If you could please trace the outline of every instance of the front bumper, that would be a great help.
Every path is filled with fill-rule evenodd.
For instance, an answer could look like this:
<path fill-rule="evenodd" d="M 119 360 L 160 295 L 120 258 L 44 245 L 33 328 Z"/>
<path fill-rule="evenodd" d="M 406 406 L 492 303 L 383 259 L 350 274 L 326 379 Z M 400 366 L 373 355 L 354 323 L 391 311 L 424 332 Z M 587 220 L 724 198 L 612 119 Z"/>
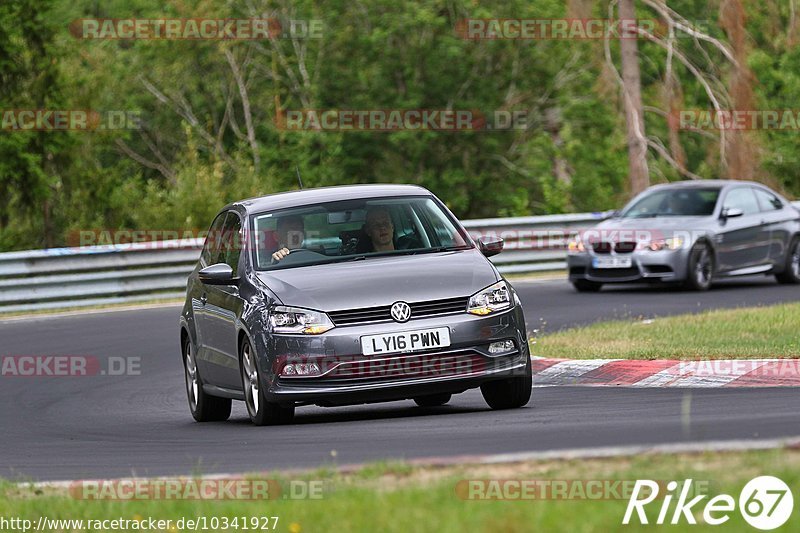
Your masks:
<path fill-rule="evenodd" d="M 458 393 L 491 380 L 524 375 L 530 354 L 527 343 L 524 316 L 519 304 L 510 310 L 493 316 L 481 317 L 463 313 L 412 320 L 406 323 L 384 322 L 351 326 L 339 326 L 319 336 L 261 334 L 257 342 L 265 395 L 268 400 L 279 403 L 341 405 L 398 400 L 439 393 Z M 361 355 L 360 336 L 433 328 L 448 327 L 450 332 L 450 346 L 437 350 L 370 356 Z M 323 372 L 320 376 L 286 377 L 279 373 L 286 361 L 316 362 Z M 515 349 L 499 355 L 488 354 L 488 346 L 492 341 L 514 340 Z"/>
<path fill-rule="evenodd" d="M 625 254 L 614 254 L 618 257 L 629 257 L 633 260 L 630 268 L 594 268 L 593 259 L 600 257 L 609 257 L 608 253 L 601 255 L 593 252 L 572 253 L 568 255 L 567 262 L 570 281 L 585 280 L 603 283 L 619 283 L 639 281 L 661 281 L 668 282 L 685 280 L 688 273 L 688 262 L 690 249 L 684 247 L 678 250 L 646 251 L 636 251 Z"/>

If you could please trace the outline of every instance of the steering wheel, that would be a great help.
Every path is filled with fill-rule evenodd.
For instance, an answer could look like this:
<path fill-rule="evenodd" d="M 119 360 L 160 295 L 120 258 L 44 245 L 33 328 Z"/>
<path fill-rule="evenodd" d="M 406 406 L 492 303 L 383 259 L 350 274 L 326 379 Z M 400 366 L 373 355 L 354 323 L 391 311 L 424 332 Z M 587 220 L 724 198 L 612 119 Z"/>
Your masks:
<path fill-rule="evenodd" d="M 322 255 L 315 251 L 305 248 L 296 248 L 292 249 L 288 249 L 289 254 L 280 261 L 285 261 L 289 256 L 290 258 L 293 254 L 297 254 L 302 252 L 309 253 L 317 255 Z M 271 260 L 271 264 L 276 264 L 280 262 L 272 258 Z"/>

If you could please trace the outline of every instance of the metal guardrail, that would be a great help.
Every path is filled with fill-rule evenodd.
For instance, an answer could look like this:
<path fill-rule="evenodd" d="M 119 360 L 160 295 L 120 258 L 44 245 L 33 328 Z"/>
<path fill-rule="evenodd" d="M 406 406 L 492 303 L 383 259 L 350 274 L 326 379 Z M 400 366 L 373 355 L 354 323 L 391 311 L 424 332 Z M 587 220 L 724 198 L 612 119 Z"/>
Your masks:
<path fill-rule="evenodd" d="M 194 267 L 203 244 L 201 238 L 149 243 L 40 250 L 0 253 L 0 312 L 20 312 L 44 309 L 58 309 L 162 299 L 183 298 L 187 277 Z M 566 246 L 570 237 L 580 230 L 588 228 L 609 216 L 609 212 L 469 220 L 462 223 L 473 237 L 489 235 L 504 238 L 506 242 L 504 252 L 491 258 L 502 274 L 560 270 L 565 268 Z M 800 209 L 800 202 L 793 203 Z"/>

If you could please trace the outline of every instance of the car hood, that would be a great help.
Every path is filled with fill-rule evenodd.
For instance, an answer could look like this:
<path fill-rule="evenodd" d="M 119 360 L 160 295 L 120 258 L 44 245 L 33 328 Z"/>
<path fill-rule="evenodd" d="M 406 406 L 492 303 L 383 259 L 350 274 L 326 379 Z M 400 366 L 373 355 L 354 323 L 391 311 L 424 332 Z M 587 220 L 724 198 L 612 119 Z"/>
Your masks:
<path fill-rule="evenodd" d="M 477 249 L 386 257 L 376 257 L 357 261 L 292 268 L 257 273 L 258 278 L 280 299 L 283 304 L 325 311 L 333 311 L 387 305 L 400 300 L 414 302 L 468 296 L 496 282 L 499 278 L 494 268 Z"/>
<path fill-rule="evenodd" d="M 664 216 L 666 217 L 644 218 L 614 218 L 605 220 L 596 226 L 597 228 L 610 229 L 622 229 L 635 230 L 639 229 L 648 230 L 670 230 L 674 231 L 681 230 L 693 230 L 699 227 L 705 227 L 710 223 L 711 217 L 699 216 Z"/>

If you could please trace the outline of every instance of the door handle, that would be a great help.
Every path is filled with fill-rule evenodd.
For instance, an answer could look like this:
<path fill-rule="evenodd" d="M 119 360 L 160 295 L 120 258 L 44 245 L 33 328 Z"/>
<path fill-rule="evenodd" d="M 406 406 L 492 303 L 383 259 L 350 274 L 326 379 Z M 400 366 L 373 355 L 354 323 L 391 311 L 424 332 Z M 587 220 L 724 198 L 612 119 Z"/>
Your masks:
<path fill-rule="evenodd" d="M 205 293 L 203 293 L 200 298 L 201 303 L 204 305 L 205 305 L 208 299 L 207 294 Z"/>

